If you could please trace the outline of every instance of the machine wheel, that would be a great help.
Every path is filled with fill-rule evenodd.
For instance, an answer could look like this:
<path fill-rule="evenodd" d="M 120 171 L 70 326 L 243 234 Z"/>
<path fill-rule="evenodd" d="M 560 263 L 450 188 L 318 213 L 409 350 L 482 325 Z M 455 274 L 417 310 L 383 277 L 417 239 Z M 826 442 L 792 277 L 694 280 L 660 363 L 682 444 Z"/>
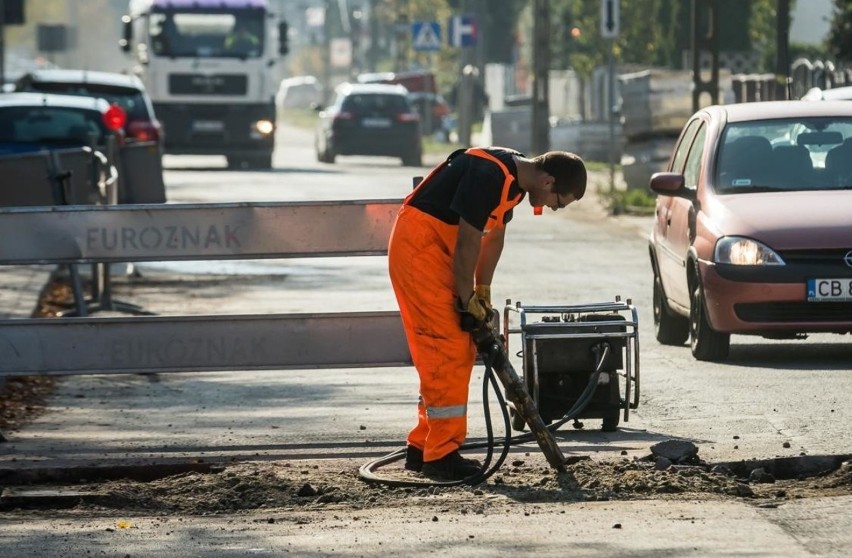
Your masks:
<path fill-rule="evenodd" d="M 706 312 L 705 299 L 700 281 L 696 281 L 695 287 L 692 294 L 690 308 L 690 325 L 691 351 L 696 360 L 719 362 L 725 360 L 729 354 L 730 342 L 730 334 L 720 333 L 712 329 L 708 321 Z"/>
<path fill-rule="evenodd" d="M 603 417 L 601 430 L 605 432 L 612 432 L 617 431 L 620 419 L 620 413 L 617 413 L 614 415 Z"/>
<path fill-rule="evenodd" d="M 242 168 L 243 159 L 239 157 L 233 156 L 226 156 L 227 162 L 227 169 L 238 169 Z"/>
<path fill-rule="evenodd" d="M 655 331 L 655 335 L 658 342 L 665 345 L 683 345 L 689 337 L 690 331 L 690 324 L 688 319 L 673 312 L 666 302 L 665 296 L 659 275 L 655 272 L 654 276 L 653 295 L 653 312 Z"/>
<path fill-rule="evenodd" d="M 514 406 L 510 406 L 509 410 L 511 426 L 513 430 L 520 432 L 524 431 L 526 427 L 526 422 L 516 410 Z"/>

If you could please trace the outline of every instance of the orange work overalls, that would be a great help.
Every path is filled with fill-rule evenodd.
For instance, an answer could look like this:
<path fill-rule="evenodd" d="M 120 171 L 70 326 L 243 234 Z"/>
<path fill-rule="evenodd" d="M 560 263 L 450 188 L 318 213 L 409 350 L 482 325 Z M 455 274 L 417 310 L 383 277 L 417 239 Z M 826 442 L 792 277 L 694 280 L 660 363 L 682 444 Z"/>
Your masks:
<path fill-rule="evenodd" d="M 418 424 L 408 434 L 407 444 L 423 450 L 425 462 L 437 460 L 457 449 L 465 440 L 467 428 L 466 415 L 469 383 L 476 354 L 470 334 L 461 330 L 459 313 L 454 304 L 456 295 L 453 268 L 458 226 L 445 223 L 409 204 L 418 190 L 440 169 L 443 164 L 431 172 L 405 200 L 396 218 L 389 242 L 389 271 L 413 361 L 420 378 L 420 400 L 418 404 Z M 501 202 L 490 215 L 484 232 L 503 226 L 504 214 L 520 202 L 522 195 L 507 200 L 514 178 L 502 161 L 482 149 L 469 149 L 464 153 L 493 161 L 504 173 Z"/>

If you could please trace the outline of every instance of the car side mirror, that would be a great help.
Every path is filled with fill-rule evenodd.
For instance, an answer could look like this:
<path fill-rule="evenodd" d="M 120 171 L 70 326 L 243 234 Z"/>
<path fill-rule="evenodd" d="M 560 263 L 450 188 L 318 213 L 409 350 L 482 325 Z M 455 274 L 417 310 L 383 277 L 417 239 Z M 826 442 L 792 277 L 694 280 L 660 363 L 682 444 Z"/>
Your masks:
<path fill-rule="evenodd" d="M 695 191 L 685 187 L 685 179 L 684 174 L 667 172 L 659 172 L 653 174 L 648 185 L 652 191 L 658 194 L 669 196 L 678 197 L 693 201 L 696 200 Z"/>

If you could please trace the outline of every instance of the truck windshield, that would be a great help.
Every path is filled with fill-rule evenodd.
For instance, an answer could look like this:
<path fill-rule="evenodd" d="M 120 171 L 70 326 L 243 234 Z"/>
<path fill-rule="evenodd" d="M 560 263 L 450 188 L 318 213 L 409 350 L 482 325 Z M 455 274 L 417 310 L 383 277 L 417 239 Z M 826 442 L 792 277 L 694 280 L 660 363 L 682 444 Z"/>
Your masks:
<path fill-rule="evenodd" d="M 149 32 L 153 53 L 157 56 L 178 58 L 182 57 L 201 58 L 256 58 L 261 56 L 264 46 L 263 24 L 264 20 L 264 12 L 257 10 L 239 10 L 228 12 L 170 11 L 151 13 L 149 19 Z"/>

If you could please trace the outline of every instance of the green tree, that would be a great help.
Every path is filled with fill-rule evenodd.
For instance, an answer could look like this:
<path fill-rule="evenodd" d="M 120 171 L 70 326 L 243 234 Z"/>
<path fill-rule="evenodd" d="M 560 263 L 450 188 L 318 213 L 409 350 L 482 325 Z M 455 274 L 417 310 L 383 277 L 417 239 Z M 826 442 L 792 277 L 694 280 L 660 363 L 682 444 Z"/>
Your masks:
<path fill-rule="evenodd" d="M 692 0 L 651 0 L 633 1 L 621 0 L 620 5 L 620 35 L 614 40 L 613 49 L 618 63 L 673 68 L 681 68 L 683 64 L 683 52 L 691 48 Z M 587 76 L 594 68 L 605 63 L 608 55 L 609 41 L 600 37 L 600 0 L 551 0 L 552 20 L 554 25 L 553 60 L 554 68 L 571 68 Z M 719 43 L 722 50 L 757 50 L 766 54 L 765 58 L 771 61 L 774 55 L 776 0 L 718 0 L 720 12 Z M 770 63 L 764 70 L 773 67 Z M 578 30 L 572 35 L 572 29 Z"/>
<path fill-rule="evenodd" d="M 852 60 L 852 0 L 834 0 L 834 5 L 828 40 L 828 49 L 831 55 L 838 61 L 848 61 Z"/>

